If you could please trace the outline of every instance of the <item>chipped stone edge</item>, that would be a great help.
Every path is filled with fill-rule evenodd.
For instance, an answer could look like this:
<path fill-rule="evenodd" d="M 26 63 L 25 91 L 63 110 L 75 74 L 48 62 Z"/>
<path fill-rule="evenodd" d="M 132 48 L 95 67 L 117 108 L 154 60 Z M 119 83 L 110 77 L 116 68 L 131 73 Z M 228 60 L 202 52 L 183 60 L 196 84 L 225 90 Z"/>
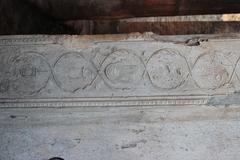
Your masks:
<path fill-rule="evenodd" d="M 140 33 L 123 34 L 101 35 L 16 35 L 4 36 L 0 36 L 0 46 L 17 45 L 22 45 L 27 44 L 31 45 L 38 44 L 60 44 L 64 42 L 65 43 L 97 43 L 99 42 L 104 43 L 108 42 L 125 41 L 155 41 L 168 42 L 181 43 L 185 43 L 192 39 L 194 40 L 197 39 L 201 40 L 208 39 L 216 40 L 227 39 L 231 40 L 238 39 L 240 38 L 240 34 L 217 34 L 209 35 L 211 34 L 202 35 L 204 34 L 188 35 L 177 35 L 179 36 L 171 35 L 163 35 L 165 36 L 160 35 L 150 32 L 146 32 L 142 34 Z"/>

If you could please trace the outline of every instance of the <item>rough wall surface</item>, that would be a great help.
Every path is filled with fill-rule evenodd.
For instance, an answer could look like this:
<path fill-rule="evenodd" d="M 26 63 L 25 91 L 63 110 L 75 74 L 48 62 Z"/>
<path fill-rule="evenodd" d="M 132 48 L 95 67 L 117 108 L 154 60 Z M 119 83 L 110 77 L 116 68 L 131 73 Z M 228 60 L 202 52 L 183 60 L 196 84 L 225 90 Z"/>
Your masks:
<path fill-rule="evenodd" d="M 215 160 L 237 160 L 240 155 L 239 115 L 240 107 L 239 93 L 240 41 L 238 35 L 186 36 L 170 36 L 166 37 L 148 33 L 144 34 L 93 36 L 0 36 L 0 144 L 0 159 L 27 160 L 45 160 L 57 156 L 67 159 L 102 160 L 109 159 L 118 160 L 122 159 L 165 160 L 191 159 L 200 160 L 204 159 Z"/>

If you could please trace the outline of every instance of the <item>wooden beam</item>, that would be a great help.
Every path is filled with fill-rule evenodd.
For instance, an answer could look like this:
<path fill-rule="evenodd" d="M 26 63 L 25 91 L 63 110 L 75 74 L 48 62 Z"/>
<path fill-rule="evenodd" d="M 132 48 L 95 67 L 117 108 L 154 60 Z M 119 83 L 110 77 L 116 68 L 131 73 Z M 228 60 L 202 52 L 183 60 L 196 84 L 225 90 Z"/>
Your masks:
<path fill-rule="evenodd" d="M 240 22 L 220 22 L 222 21 L 214 22 L 200 22 L 194 21 L 196 22 L 122 22 L 120 23 L 115 27 L 118 28 L 117 33 L 125 33 L 138 32 L 142 33 L 147 32 L 151 32 L 162 35 L 174 35 L 195 34 L 213 34 L 234 33 L 239 33 L 240 31 Z"/>
<path fill-rule="evenodd" d="M 67 34 L 65 33 L 71 34 L 75 34 L 74 30 L 60 22 L 51 17 L 44 14 L 37 8 L 36 7 L 22 1 L 16 0 L 0 0 L 0 35 L 6 35 L 13 34 L 11 35 L 20 34 Z"/>
<path fill-rule="evenodd" d="M 240 12 L 240 0 L 215 0 L 213 1 L 207 0 L 147 0 L 87 0 L 26 0 L 32 3 L 41 8 L 45 13 L 49 14 L 55 18 L 64 20 L 75 19 L 117 19 L 133 17 L 163 16 L 186 15 L 209 14 L 236 13 Z"/>

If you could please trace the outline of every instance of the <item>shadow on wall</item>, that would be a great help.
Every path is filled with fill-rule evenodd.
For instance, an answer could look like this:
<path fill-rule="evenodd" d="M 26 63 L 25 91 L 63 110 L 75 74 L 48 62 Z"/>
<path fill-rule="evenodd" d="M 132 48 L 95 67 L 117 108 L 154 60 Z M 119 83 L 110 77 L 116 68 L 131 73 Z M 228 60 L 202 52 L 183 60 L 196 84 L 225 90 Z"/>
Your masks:
<path fill-rule="evenodd" d="M 70 27 L 61 22 L 59 22 L 53 18 L 48 16 L 43 13 L 37 8 L 33 6 L 29 3 L 24 0 L 0 0 L 0 35 L 22 34 L 79 34 Z"/>
<path fill-rule="evenodd" d="M 210 34 L 233 33 L 240 33 L 240 14 L 197 15 L 193 16 L 177 16 L 159 17 L 137 18 L 133 18 L 117 20 L 100 20 L 96 21 L 88 20 L 57 20 L 48 13 L 43 12 L 44 8 L 40 9 L 28 0 L 0 0 L 0 35 L 8 35 L 31 34 L 75 34 L 79 35 L 106 34 L 123 34 L 135 32 L 145 33 L 146 32 L 152 32 L 161 35 L 175 35 L 198 34 Z"/>

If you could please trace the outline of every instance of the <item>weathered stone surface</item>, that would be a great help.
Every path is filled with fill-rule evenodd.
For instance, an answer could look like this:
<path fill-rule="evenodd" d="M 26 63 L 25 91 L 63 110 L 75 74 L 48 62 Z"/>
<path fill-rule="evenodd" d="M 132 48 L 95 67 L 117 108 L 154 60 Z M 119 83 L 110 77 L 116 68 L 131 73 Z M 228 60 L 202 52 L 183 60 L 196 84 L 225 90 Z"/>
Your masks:
<path fill-rule="evenodd" d="M 239 72 L 240 46 L 239 36 L 222 36 L 218 35 L 206 36 L 175 36 L 163 37 L 148 33 L 143 35 L 139 34 L 103 36 L 13 36 L 0 38 L 0 156 L 1 160 L 9 159 L 18 160 L 47 160 L 52 157 L 61 157 L 66 160 L 78 159 L 91 160 L 99 159 L 128 160 L 132 159 L 145 160 L 177 160 L 181 159 L 188 160 L 237 160 L 240 155 L 240 140 L 239 136 L 240 128 Z"/>
<path fill-rule="evenodd" d="M 69 36 L 27 36 L 5 37 L 0 38 L 1 75 L 0 80 L 0 107 L 62 107 L 95 106 L 140 106 L 173 105 L 206 104 L 210 98 L 234 93 L 239 91 L 239 74 L 240 40 L 232 38 L 223 38 L 191 39 L 187 40 L 182 37 L 176 43 L 177 37 L 164 37 L 162 38 L 152 34 L 146 35 L 136 35 L 108 36 L 104 37 L 100 36 L 87 36 L 83 37 Z"/>
<path fill-rule="evenodd" d="M 117 160 L 129 160 L 133 159 L 144 160 L 177 160 L 181 159 L 188 160 L 203 160 L 207 159 L 212 160 L 238 160 L 240 153 L 240 139 L 239 135 L 240 131 L 240 123 L 239 119 L 240 111 L 239 106 L 224 108 L 208 106 L 191 106 L 179 107 L 169 106 L 164 108 L 158 107 L 97 107 L 70 109 L 5 109 L 1 109 L 0 116 L 0 159 L 27 160 L 47 160 L 52 157 L 61 157 L 67 160 L 76 160 L 80 159 L 89 160 L 104 160 L 108 159 Z"/>

